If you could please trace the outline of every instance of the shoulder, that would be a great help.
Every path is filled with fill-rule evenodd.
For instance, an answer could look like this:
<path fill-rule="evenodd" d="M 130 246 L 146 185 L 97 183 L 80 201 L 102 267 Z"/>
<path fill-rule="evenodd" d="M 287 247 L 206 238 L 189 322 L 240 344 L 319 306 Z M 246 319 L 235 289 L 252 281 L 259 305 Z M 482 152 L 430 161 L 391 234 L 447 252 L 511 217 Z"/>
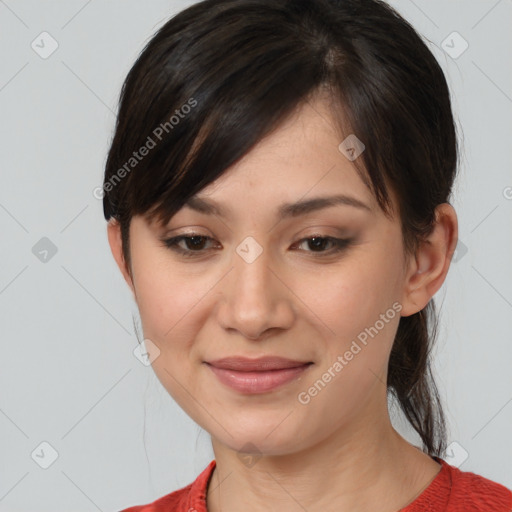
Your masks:
<path fill-rule="evenodd" d="M 512 512 L 512 491 L 501 484 L 469 471 L 463 471 L 443 461 L 449 469 L 451 477 L 451 492 L 447 511 L 481 512 Z"/>
<path fill-rule="evenodd" d="M 164 496 L 148 504 L 144 505 L 133 506 L 123 510 L 120 512 L 146 512 L 181 511 L 190 493 L 191 483 L 189 485 Z"/>
<path fill-rule="evenodd" d="M 215 459 L 209 463 L 209 464 L 197 478 L 195 481 L 148 504 L 133 506 L 122 510 L 119 512 L 206 512 L 206 492 L 208 483 L 215 467 Z"/>

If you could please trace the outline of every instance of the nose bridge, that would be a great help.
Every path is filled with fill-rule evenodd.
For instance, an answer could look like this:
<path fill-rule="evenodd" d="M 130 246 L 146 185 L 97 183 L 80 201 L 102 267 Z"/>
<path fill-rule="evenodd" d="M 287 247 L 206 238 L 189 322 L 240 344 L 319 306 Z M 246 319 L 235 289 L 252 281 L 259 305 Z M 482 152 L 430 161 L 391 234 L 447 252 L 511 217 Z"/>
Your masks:
<path fill-rule="evenodd" d="M 228 293 L 226 300 L 228 311 L 223 320 L 224 327 L 236 329 L 249 338 L 257 338 L 266 330 L 273 327 L 285 327 L 291 317 L 284 312 L 287 308 L 281 304 L 285 299 L 281 285 L 273 273 L 270 253 L 252 237 L 247 237 L 236 248 L 233 257 L 233 266 Z"/>
<path fill-rule="evenodd" d="M 273 300 L 272 294 L 271 275 L 269 251 L 261 245 L 252 237 L 246 237 L 236 248 L 236 253 L 233 257 L 234 273 L 233 279 L 234 281 L 232 290 L 236 300 L 235 303 L 243 304 L 261 308 L 267 303 Z"/>

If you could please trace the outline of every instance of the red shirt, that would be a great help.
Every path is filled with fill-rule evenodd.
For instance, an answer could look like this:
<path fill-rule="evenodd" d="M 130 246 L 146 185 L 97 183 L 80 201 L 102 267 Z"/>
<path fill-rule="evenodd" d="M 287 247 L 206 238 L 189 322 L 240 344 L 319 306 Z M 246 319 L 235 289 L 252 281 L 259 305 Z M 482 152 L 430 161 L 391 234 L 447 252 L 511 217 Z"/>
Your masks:
<path fill-rule="evenodd" d="M 410 504 L 397 512 L 512 512 L 512 492 L 502 485 L 470 472 L 464 472 L 437 457 L 433 457 L 442 467 L 434 479 L 422 493 Z M 206 503 L 206 497 L 207 485 L 215 467 L 214 459 L 193 483 L 164 496 L 149 504 L 127 508 L 120 512 L 207 512 Z"/>

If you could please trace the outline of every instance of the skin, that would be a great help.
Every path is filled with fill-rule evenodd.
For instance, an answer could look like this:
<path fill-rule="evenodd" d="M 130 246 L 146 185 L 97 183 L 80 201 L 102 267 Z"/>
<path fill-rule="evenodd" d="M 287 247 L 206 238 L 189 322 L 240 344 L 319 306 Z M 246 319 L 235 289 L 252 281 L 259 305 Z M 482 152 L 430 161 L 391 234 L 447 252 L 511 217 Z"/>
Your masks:
<path fill-rule="evenodd" d="M 340 135 L 330 119 L 330 107 L 319 98 L 300 109 L 217 180 L 197 194 L 229 209 L 230 217 L 202 214 L 184 206 L 164 228 L 137 215 L 130 225 L 131 268 L 124 262 L 119 225 L 112 220 L 107 227 L 111 251 L 138 303 L 144 334 L 161 352 L 151 365 L 163 386 L 192 419 L 210 433 L 217 466 L 208 487 L 207 504 L 209 512 L 260 511 L 396 511 L 413 501 L 437 475 L 440 465 L 400 436 L 391 425 L 386 396 L 387 363 L 400 318 L 423 309 L 445 280 L 457 239 L 457 216 L 449 204 L 438 205 L 435 229 L 414 255 L 404 256 L 399 218 L 387 219 L 349 161 L 339 152 Z M 288 384 L 265 394 L 245 395 L 223 385 L 203 362 L 232 355 L 251 357 L 274 355 L 315 363 L 303 374 Z M 296 398 L 314 384 L 346 352 L 357 335 L 374 324 L 397 301 L 402 308 L 307 405 Z M 367 204 L 372 211 L 339 205 L 280 221 L 275 213 L 281 203 L 345 193 Z M 192 233 L 214 239 L 204 243 L 201 255 L 189 259 L 164 246 L 160 238 Z M 353 237 L 355 241 L 339 253 L 332 253 L 330 242 L 318 249 L 305 239 L 314 236 Z M 250 235 L 264 251 L 249 264 L 235 250 Z M 249 443 L 257 448 L 256 464 L 246 464 L 238 452 Z M 180 246 L 193 252 L 194 246 L 182 241 Z"/>

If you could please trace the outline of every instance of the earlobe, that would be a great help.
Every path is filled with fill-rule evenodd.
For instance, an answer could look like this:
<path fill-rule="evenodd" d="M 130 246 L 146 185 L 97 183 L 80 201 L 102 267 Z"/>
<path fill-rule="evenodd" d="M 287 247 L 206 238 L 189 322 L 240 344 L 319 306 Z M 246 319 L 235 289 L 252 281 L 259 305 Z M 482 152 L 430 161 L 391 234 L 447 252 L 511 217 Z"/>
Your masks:
<path fill-rule="evenodd" d="M 423 309 L 442 285 L 446 277 L 457 242 L 458 232 L 457 216 L 452 206 L 447 203 L 443 203 L 436 208 L 436 218 L 435 225 L 430 235 L 420 245 L 416 253 L 410 262 L 410 266 L 404 282 L 404 294 L 402 304 L 403 308 L 401 312 L 401 316 L 409 316 Z"/>
<path fill-rule="evenodd" d="M 125 280 L 132 291 L 135 295 L 133 281 L 124 257 L 123 250 L 121 231 L 119 222 L 115 219 L 110 219 L 107 226 L 107 231 L 108 239 L 112 254 Z"/>

